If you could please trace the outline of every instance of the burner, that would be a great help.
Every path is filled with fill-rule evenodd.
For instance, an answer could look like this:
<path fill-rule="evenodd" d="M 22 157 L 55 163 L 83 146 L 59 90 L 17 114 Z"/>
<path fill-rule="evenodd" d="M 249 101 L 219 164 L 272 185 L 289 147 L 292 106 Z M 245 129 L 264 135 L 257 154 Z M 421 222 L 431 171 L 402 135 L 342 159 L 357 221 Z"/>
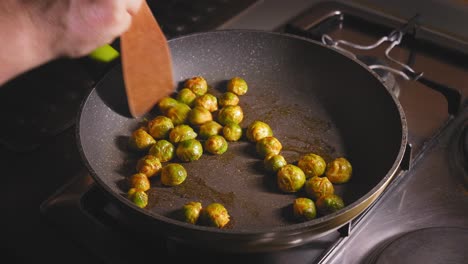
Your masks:
<path fill-rule="evenodd" d="M 382 80 L 384 85 L 398 98 L 400 93 L 400 88 L 397 82 L 396 81 L 395 77 L 391 72 L 380 69 L 374 69 L 373 71 L 378 75 L 379 75 Z M 368 56 L 357 56 L 358 59 L 362 62 L 369 66 L 372 65 L 378 65 L 389 66 L 386 62 L 379 58 Z"/>
<path fill-rule="evenodd" d="M 395 263 L 405 264 L 406 263 L 458 263 L 464 263 L 468 257 L 468 251 L 465 249 L 468 242 L 468 228 L 446 227 L 432 227 L 413 231 L 399 237 L 383 248 L 372 263 L 378 264 Z"/>

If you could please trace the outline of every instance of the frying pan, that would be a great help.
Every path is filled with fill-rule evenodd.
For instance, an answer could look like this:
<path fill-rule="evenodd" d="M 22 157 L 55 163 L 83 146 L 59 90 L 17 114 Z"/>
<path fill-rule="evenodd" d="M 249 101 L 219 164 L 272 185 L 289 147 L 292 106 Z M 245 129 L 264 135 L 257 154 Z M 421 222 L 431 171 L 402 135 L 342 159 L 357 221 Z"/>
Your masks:
<path fill-rule="evenodd" d="M 275 176 L 264 172 L 261 159 L 255 154 L 255 147 L 244 139 L 230 144 L 227 153 L 217 156 L 205 153 L 199 160 L 183 164 L 189 174 L 186 181 L 178 187 L 163 187 L 156 178 L 152 178 L 148 206 L 142 210 L 126 198 L 126 178 L 135 172 L 136 160 L 144 154 L 129 151 L 127 144 L 131 132 L 142 124 L 143 119 L 134 119 L 128 113 L 120 64 L 108 72 L 84 100 L 77 120 L 77 138 L 82 157 L 97 185 L 120 207 L 124 219 L 138 232 L 165 236 L 176 241 L 218 250 L 241 252 L 257 252 L 291 248 L 310 242 L 343 226 L 368 208 L 380 195 L 399 168 L 407 141 L 407 124 L 400 104 L 382 83 L 378 76 L 361 63 L 333 49 L 314 41 L 287 34 L 252 30 L 221 30 L 193 34 L 176 38 L 169 41 L 173 59 L 174 79 L 180 84 L 190 77 L 200 75 L 205 77 L 213 94 L 219 95 L 226 90 L 226 81 L 235 76 L 242 76 L 249 85 L 249 92 L 239 98 L 245 117 L 241 124 L 244 129 L 254 120 L 262 120 L 270 124 L 275 135 L 283 144 L 282 153 L 289 163 L 295 163 L 300 155 L 311 152 L 321 155 L 327 162 L 337 157 L 347 157 L 353 165 L 353 178 L 349 183 L 335 186 L 336 192 L 343 197 L 346 206 L 337 212 L 304 222 L 298 222 L 293 219 L 291 205 L 294 198 L 305 195 L 301 192 L 290 194 L 282 193 L 276 186 Z M 232 218 L 228 227 L 222 229 L 184 223 L 177 218 L 177 212 L 187 201 L 200 201 L 204 205 L 214 202 L 224 203 Z M 158 114 L 156 109 L 145 116 L 148 120 Z"/>

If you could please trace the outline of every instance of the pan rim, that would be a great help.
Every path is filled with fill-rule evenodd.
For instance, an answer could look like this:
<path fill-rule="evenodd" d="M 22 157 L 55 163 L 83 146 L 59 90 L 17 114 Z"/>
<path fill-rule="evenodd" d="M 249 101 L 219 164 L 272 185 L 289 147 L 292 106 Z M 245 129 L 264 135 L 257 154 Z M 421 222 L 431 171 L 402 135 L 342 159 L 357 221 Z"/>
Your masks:
<path fill-rule="evenodd" d="M 168 40 L 169 44 L 182 39 L 211 34 L 223 34 L 227 32 L 242 34 L 262 34 L 277 35 L 281 37 L 293 38 L 320 46 L 347 58 L 351 60 L 365 70 L 379 82 L 386 92 L 391 97 L 400 117 L 401 129 L 401 141 L 398 153 L 391 167 L 383 178 L 371 189 L 364 195 L 341 210 L 315 219 L 300 223 L 294 223 L 287 225 L 264 229 L 253 230 L 235 229 L 222 229 L 186 223 L 153 212 L 146 209 L 137 207 L 122 195 L 114 191 L 103 181 L 92 167 L 85 154 L 82 145 L 80 129 L 81 125 L 81 117 L 89 98 L 99 85 L 109 76 L 113 69 L 121 66 L 120 62 L 115 65 L 99 79 L 82 102 L 76 120 L 76 125 L 75 129 L 78 149 L 81 157 L 90 174 L 99 187 L 104 190 L 107 195 L 118 200 L 122 204 L 146 218 L 173 225 L 179 228 L 218 234 L 249 237 L 274 233 L 283 235 L 292 234 L 305 230 L 314 230 L 320 227 L 320 224 L 346 215 L 355 210 L 364 203 L 368 202 L 367 209 L 379 197 L 390 181 L 396 174 L 405 154 L 406 145 L 408 144 L 408 128 L 405 114 L 401 105 L 396 97 L 384 84 L 380 76 L 371 70 L 362 62 L 341 51 L 332 48 L 324 44 L 314 40 L 292 34 L 265 30 L 247 29 L 220 29 L 193 33 L 173 38 Z M 340 223 L 333 230 L 343 226 L 366 210 L 361 210 L 359 213 Z M 329 232 L 323 232 L 324 235 Z"/>

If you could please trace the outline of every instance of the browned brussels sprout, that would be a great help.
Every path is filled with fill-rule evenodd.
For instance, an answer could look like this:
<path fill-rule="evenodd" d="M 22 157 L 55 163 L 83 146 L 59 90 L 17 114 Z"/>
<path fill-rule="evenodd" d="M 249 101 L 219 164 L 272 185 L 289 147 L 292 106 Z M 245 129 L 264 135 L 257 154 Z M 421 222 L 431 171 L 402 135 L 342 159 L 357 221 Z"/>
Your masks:
<path fill-rule="evenodd" d="M 191 109 L 188 105 L 179 102 L 179 103 L 169 108 L 165 113 L 165 115 L 169 118 L 170 118 L 174 125 L 178 125 L 180 124 L 187 123 L 189 112 L 190 114 Z"/>
<path fill-rule="evenodd" d="M 138 151 L 146 151 L 151 148 L 151 146 L 155 144 L 156 140 L 148 133 L 146 128 L 145 127 L 141 127 L 132 132 L 132 133 L 129 139 L 129 145 L 130 149 Z"/>
<path fill-rule="evenodd" d="M 267 123 L 257 120 L 253 122 L 247 127 L 246 134 L 247 139 L 252 142 L 256 142 L 264 137 L 273 136 L 273 132 L 271 128 Z"/>
<path fill-rule="evenodd" d="M 333 194 L 334 192 L 334 188 L 333 184 L 329 181 L 327 177 L 321 177 L 315 176 L 306 180 L 305 186 L 304 187 L 306 192 L 309 197 L 315 200 L 319 198 L 324 195 Z"/>
<path fill-rule="evenodd" d="M 199 106 L 204 108 L 211 112 L 218 110 L 218 102 L 216 96 L 212 95 L 214 94 L 207 93 L 205 94 L 200 96 L 195 99 L 194 106 Z"/>
<path fill-rule="evenodd" d="M 182 141 L 177 145 L 176 151 L 176 154 L 179 159 L 184 162 L 189 162 L 197 160 L 202 156 L 203 152 L 203 148 L 201 142 L 196 139 L 190 139 Z"/>
<path fill-rule="evenodd" d="M 214 227 L 221 228 L 225 227 L 229 222 L 230 220 L 230 216 L 226 208 L 222 204 L 218 203 L 212 203 L 207 206 L 201 210 L 199 219 L 201 224 Z"/>
<path fill-rule="evenodd" d="M 341 197 L 335 194 L 327 194 L 329 195 L 324 195 L 319 198 L 316 202 L 316 205 L 317 209 L 322 215 L 326 215 L 337 211 L 343 208 L 344 208 L 344 202 Z"/>
<path fill-rule="evenodd" d="M 148 122 L 148 131 L 151 136 L 156 139 L 162 139 L 167 138 L 171 129 L 175 127 L 171 119 L 165 116 L 157 116 Z"/>
<path fill-rule="evenodd" d="M 348 182 L 351 178 L 352 174 L 352 167 L 351 163 L 345 158 L 341 157 L 332 161 L 327 164 L 326 172 L 326 176 L 332 183 L 336 184 L 340 184 Z"/>
<path fill-rule="evenodd" d="M 217 155 L 223 154 L 223 153 L 227 151 L 228 147 L 228 143 L 224 137 L 220 135 L 213 135 L 208 138 L 204 143 L 205 150 L 212 154 Z"/>
<path fill-rule="evenodd" d="M 304 172 L 298 167 L 292 164 L 287 164 L 280 168 L 277 173 L 277 184 L 280 190 L 287 193 L 291 193 L 299 191 L 303 187 L 305 183 L 306 179 Z"/>
<path fill-rule="evenodd" d="M 172 160 L 175 154 L 175 149 L 174 145 L 170 142 L 166 140 L 163 139 L 158 141 L 150 148 L 149 153 L 150 155 L 154 156 L 160 160 L 160 162 L 166 162 Z"/>
<path fill-rule="evenodd" d="M 161 182 L 163 185 L 170 186 L 175 186 L 179 185 L 185 181 L 187 177 L 187 172 L 184 167 L 180 164 L 176 163 L 172 163 L 165 165 L 161 170 Z"/>
<path fill-rule="evenodd" d="M 297 166 L 301 168 L 304 172 L 307 178 L 310 178 L 316 176 L 321 176 L 325 171 L 325 169 L 327 165 L 324 159 L 320 156 L 311 152 L 300 157 L 297 163 Z"/>
<path fill-rule="evenodd" d="M 137 172 L 145 174 L 148 178 L 149 178 L 155 175 L 159 172 L 162 167 L 162 165 L 160 161 L 157 157 L 148 154 L 138 160 L 137 163 L 136 168 Z"/>
<path fill-rule="evenodd" d="M 148 195 L 143 190 L 135 188 L 130 188 L 127 194 L 128 199 L 134 203 L 136 205 L 141 208 L 145 208 L 147 206 L 148 202 Z"/>
<path fill-rule="evenodd" d="M 242 108 L 238 105 L 234 106 L 226 106 L 220 109 L 218 113 L 217 119 L 220 124 L 225 125 L 232 123 L 240 124 L 244 118 L 244 114 Z"/>
<path fill-rule="evenodd" d="M 201 125 L 209 121 L 212 121 L 213 119 L 211 112 L 206 109 L 206 108 L 200 106 L 196 106 L 190 111 L 188 119 L 189 123 L 196 126 Z"/>
<path fill-rule="evenodd" d="M 184 124 L 183 124 L 175 126 L 170 132 L 169 135 L 169 139 L 171 143 L 176 144 L 182 141 L 190 139 L 193 139 L 197 137 L 197 133 L 193 130 L 193 128 L 188 125 Z"/>
<path fill-rule="evenodd" d="M 282 148 L 282 144 L 281 143 L 276 137 L 270 136 L 269 137 L 265 137 L 256 142 L 256 150 L 259 155 L 263 158 L 264 158 L 268 155 L 273 154 L 279 154 Z"/>
<path fill-rule="evenodd" d="M 200 96 L 206 93 L 208 89 L 207 81 L 206 81 L 204 77 L 200 76 L 194 76 L 194 77 L 187 79 L 184 84 L 184 87 L 188 88 L 194 92 L 197 96 Z"/>
<path fill-rule="evenodd" d="M 149 188 L 150 190 L 150 183 L 148 178 L 145 174 L 141 173 L 134 173 L 129 179 L 129 183 L 131 188 L 142 189 L 140 190 L 147 191 Z"/>
<path fill-rule="evenodd" d="M 183 219 L 185 222 L 193 224 L 196 224 L 199 218 L 201 210 L 202 210 L 202 204 L 199 202 L 193 202 L 193 201 L 185 204 L 182 209 Z"/>
<path fill-rule="evenodd" d="M 175 99 L 169 96 L 167 96 L 163 98 L 158 102 L 158 107 L 161 113 L 164 114 L 165 114 L 168 109 L 178 104 L 179 102 Z"/>
<path fill-rule="evenodd" d="M 183 88 L 177 93 L 176 98 L 179 102 L 186 104 L 191 107 L 194 105 L 195 100 L 197 97 L 197 96 L 193 91 L 188 88 Z"/>
<path fill-rule="evenodd" d="M 229 123 L 224 126 L 222 131 L 224 138 L 228 141 L 234 142 L 239 140 L 242 136 L 243 132 L 242 129 L 239 124 L 233 123 Z"/>
<path fill-rule="evenodd" d="M 315 204 L 311 199 L 303 197 L 299 197 L 294 200 L 293 205 L 293 213 L 296 218 L 297 219 L 303 221 L 311 220 L 315 218 L 316 218 L 317 213 L 316 209 Z"/>
<path fill-rule="evenodd" d="M 223 126 L 217 122 L 213 120 L 214 121 L 209 121 L 201 125 L 199 128 L 198 135 L 199 133 L 200 138 L 205 139 L 206 139 L 210 136 L 215 135 L 217 135 L 221 133 L 223 129 Z"/>
<path fill-rule="evenodd" d="M 239 77 L 234 77 L 228 81 L 227 88 L 228 91 L 233 93 L 237 95 L 244 95 L 248 90 L 248 86 L 246 82 L 243 78 Z"/>
<path fill-rule="evenodd" d="M 218 102 L 221 107 L 227 106 L 230 105 L 235 106 L 233 105 L 238 105 L 239 101 L 239 97 L 234 93 L 230 92 L 224 92 L 219 98 Z"/>
<path fill-rule="evenodd" d="M 282 167 L 288 164 L 283 155 L 277 154 L 269 154 L 271 155 L 267 155 L 264 160 L 264 167 L 267 171 L 272 172 L 276 172 Z"/>

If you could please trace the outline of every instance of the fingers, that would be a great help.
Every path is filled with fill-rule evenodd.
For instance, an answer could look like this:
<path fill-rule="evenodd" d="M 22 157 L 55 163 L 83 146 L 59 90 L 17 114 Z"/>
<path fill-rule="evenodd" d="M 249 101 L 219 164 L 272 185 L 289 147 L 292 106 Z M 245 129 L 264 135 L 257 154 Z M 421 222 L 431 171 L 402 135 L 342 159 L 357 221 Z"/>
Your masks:
<path fill-rule="evenodd" d="M 126 9 L 129 14 L 133 16 L 137 13 L 141 6 L 144 0 L 127 0 L 126 3 Z"/>

